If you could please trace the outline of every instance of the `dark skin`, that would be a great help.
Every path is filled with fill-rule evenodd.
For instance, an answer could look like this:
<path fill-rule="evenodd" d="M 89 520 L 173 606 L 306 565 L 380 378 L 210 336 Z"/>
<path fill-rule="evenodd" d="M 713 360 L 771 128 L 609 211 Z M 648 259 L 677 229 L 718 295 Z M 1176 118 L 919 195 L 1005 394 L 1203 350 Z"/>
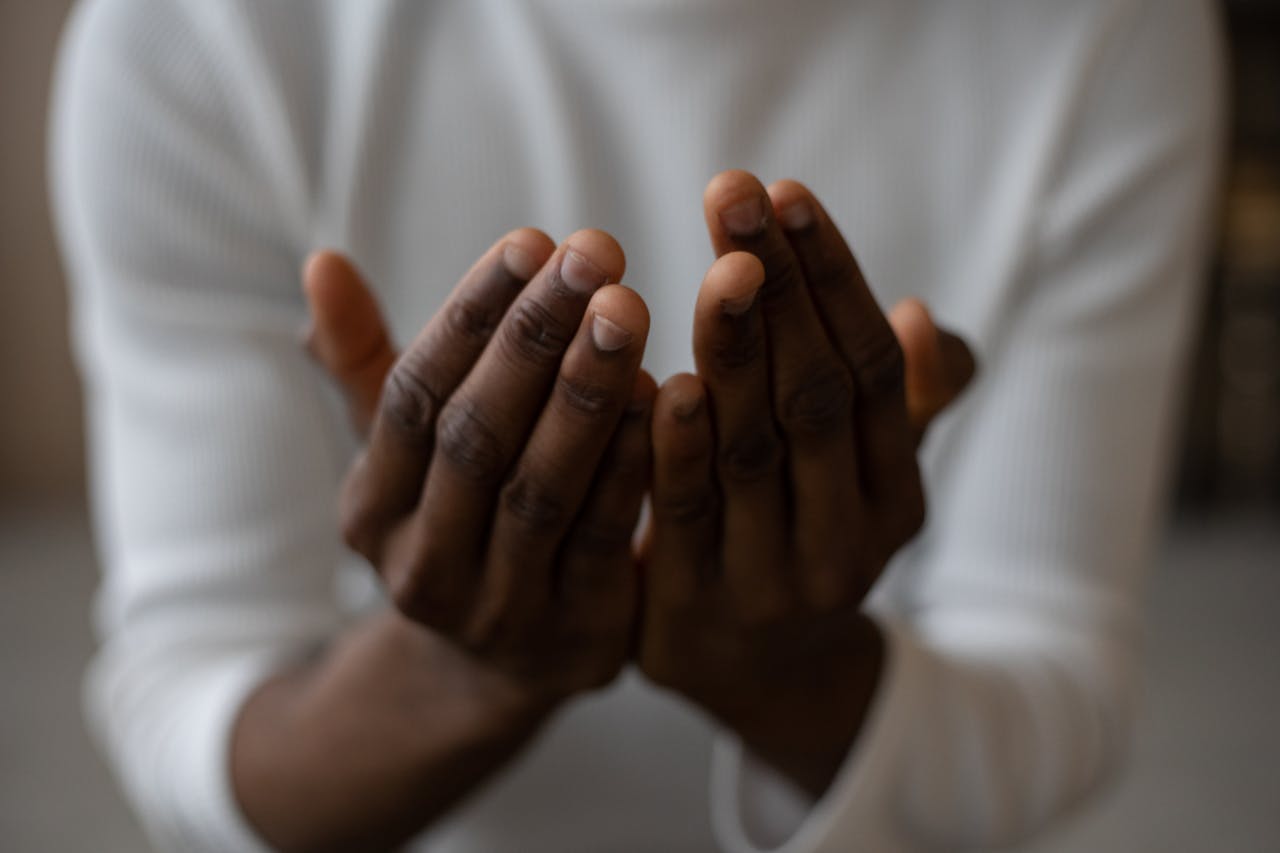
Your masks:
<path fill-rule="evenodd" d="M 380 571 L 398 607 L 344 636 L 320 660 L 266 684 L 246 703 L 232 743 L 232 772 L 238 798 L 250 820 L 275 847 L 291 850 L 384 849 L 415 834 L 511 757 L 563 699 L 610 682 L 628 660 L 638 605 L 638 585 L 630 545 L 648 478 L 654 381 L 639 370 L 649 317 L 639 296 L 613 283 L 624 272 L 621 248 L 603 232 L 581 231 L 557 248 L 540 232 L 524 230 L 507 235 L 476 264 L 432 322 L 399 358 L 389 357 L 385 334 L 371 338 L 364 356 L 348 364 L 346 378 L 371 376 L 390 363 L 372 418 L 368 446 L 348 478 L 341 511 L 346 539 Z M 313 274 L 339 281 L 354 272 L 330 256 Z"/>
<path fill-rule="evenodd" d="M 393 846 L 421 831 L 515 754 L 553 710 L 571 697 L 609 682 L 632 657 L 653 681 L 684 696 L 739 734 L 753 750 L 816 796 L 826 788 L 857 733 L 878 678 L 883 642 L 858 605 L 887 560 L 918 526 L 923 506 L 914 453 L 922 430 L 968 383 L 973 362 L 960 339 L 937 329 L 919 302 L 900 303 L 887 320 L 875 304 L 842 238 L 807 190 L 788 182 L 766 190 L 745 173 L 725 173 L 707 189 L 708 223 L 718 255 L 699 295 L 693 336 L 698 375 L 674 376 L 659 390 L 638 365 L 649 318 L 635 293 L 602 283 L 622 276 L 622 252 L 607 234 L 580 231 L 558 250 L 538 231 L 515 231 L 489 250 L 415 342 L 397 357 L 368 288 L 351 265 L 334 254 L 312 259 L 304 283 L 315 321 L 309 349 L 346 392 L 353 421 L 370 439 L 344 490 L 345 537 L 382 575 L 398 608 L 351 630 L 317 661 L 266 683 L 249 701 L 236 727 L 232 764 L 237 796 L 264 837 L 283 849 L 375 849 Z M 751 233 L 730 233 L 719 211 L 753 198 L 761 203 Z M 558 272 L 569 245 L 592 262 L 591 282 L 573 289 Z M 655 516 L 638 555 L 629 542 L 644 491 L 651 490 Z M 593 335 L 598 315 L 631 335 Z M 813 211 L 806 224 L 794 205 Z"/>
<path fill-rule="evenodd" d="M 735 171 L 716 177 L 704 196 L 708 226 L 718 256 L 698 293 L 693 346 L 699 376 L 675 376 L 659 392 L 654 424 L 653 528 L 644 554 L 647 582 L 639 666 L 652 680 L 685 696 L 739 735 L 748 746 L 816 797 L 825 790 L 859 730 L 882 665 L 884 642 L 859 605 L 892 555 L 918 531 L 924 519 L 924 499 L 905 393 L 903 352 L 893 329 L 878 307 L 844 241 L 814 197 L 799 184 L 784 181 L 768 192 L 751 175 Z"/>

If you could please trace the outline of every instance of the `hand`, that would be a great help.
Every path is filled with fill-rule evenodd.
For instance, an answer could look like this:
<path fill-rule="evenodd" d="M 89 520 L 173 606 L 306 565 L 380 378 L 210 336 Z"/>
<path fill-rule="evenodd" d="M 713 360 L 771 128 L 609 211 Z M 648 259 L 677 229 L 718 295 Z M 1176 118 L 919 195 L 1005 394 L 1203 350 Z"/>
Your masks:
<path fill-rule="evenodd" d="M 928 419 L 954 398 L 971 376 L 974 362 L 958 338 L 927 333 L 931 324 L 917 302 L 902 309 L 898 321 L 906 346 L 878 307 L 843 239 L 814 197 L 798 183 L 778 183 L 768 193 L 751 175 L 730 171 L 711 182 L 705 197 L 708 224 L 718 256 L 699 292 L 694 322 L 694 350 L 699 376 L 679 375 L 664 383 L 655 406 L 653 520 L 644 555 L 646 595 L 639 662 L 647 676 L 693 701 L 738 733 L 751 748 L 816 795 L 823 792 L 853 741 L 876 685 L 883 652 L 878 631 L 859 606 L 891 556 L 919 530 L 926 512 L 915 448 Z M 929 377 L 910 376 L 905 351 Z"/>
<path fill-rule="evenodd" d="M 305 283 L 314 323 L 307 347 L 345 393 L 355 426 L 360 430 L 372 420 L 383 386 L 387 368 L 395 359 L 376 302 L 356 273 L 336 255 L 320 257 L 308 267 Z M 973 374 L 973 360 L 962 340 L 936 325 L 921 302 L 906 299 L 895 307 L 888 318 L 905 358 L 905 404 L 913 447 L 933 418 L 959 395 Z M 704 394 L 702 383 L 694 377 L 674 377 L 663 390 L 663 408 L 654 419 L 670 427 L 676 410 L 685 410 L 683 403 L 692 403 L 694 420 L 706 414 L 696 406 Z M 666 513 L 691 520 L 706 509 L 701 504 L 716 498 L 707 495 L 704 482 L 683 496 L 678 493 L 678 483 L 661 486 Z M 660 444 L 669 453 L 665 470 L 678 466 L 681 447 L 677 430 Z M 728 281 L 733 282 L 733 265 L 753 265 L 752 259 L 739 256 L 722 262 L 730 265 Z M 745 291 L 760 283 L 748 279 L 763 276 L 758 264 L 749 271 Z M 655 643 L 645 647 L 651 670 L 659 659 L 654 656 Z M 840 253 L 853 263 L 843 242 L 834 234 Z M 704 293 L 699 304 L 717 305 L 715 298 Z M 846 717 L 848 723 L 857 726 L 860 709 Z M 719 263 L 708 276 L 709 283 L 718 277 Z M 648 626 L 660 610 L 650 606 Z M 648 555 L 653 559 L 652 538 Z"/>
<path fill-rule="evenodd" d="M 399 610 L 465 649 L 476 663 L 501 675 L 520 698 L 536 709 L 613 679 L 627 657 L 636 616 L 637 578 L 629 547 L 648 478 L 651 407 L 656 385 L 639 367 L 648 328 L 648 313 L 638 295 L 612 282 L 622 275 L 624 260 L 618 244 L 602 232 L 580 231 L 558 249 L 541 233 L 522 229 L 507 236 L 484 255 L 413 344 L 396 359 L 373 300 L 350 264 L 330 253 L 309 262 L 304 282 L 316 322 L 309 348 L 344 384 L 357 425 L 371 422 L 368 446 L 347 479 L 342 510 L 345 538 L 380 571 Z"/>

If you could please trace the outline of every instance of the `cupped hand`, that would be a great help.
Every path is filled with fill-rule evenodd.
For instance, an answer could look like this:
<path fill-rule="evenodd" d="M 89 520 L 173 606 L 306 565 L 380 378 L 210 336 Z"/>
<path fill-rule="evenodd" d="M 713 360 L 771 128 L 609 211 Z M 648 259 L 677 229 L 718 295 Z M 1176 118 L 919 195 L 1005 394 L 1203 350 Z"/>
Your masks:
<path fill-rule="evenodd" d="M 346 541 L 378 570 L 400 611 L 465 649 L 476 662 L 501 674 L 535 706 L 611 681 L 628 657 L 637 608 L 637 578 L 630 545 L 649 475 L 651 407 L 657 386 L 639 367 L 649 325 L 645 304 L 635 293 L 615 283 L 625 268 L 621 248 L 600 231 L 580 231 L 558 248 L 539 231 L 521 230 L 505 236 L 478 261 L 414 342 L 397 357 L 372 296 L 352 265 L 336 254 L 318 254 L 306 265 L 305 288 L 314 318 L 308 348 L 345 389 L 355 424 L 368 427 L 368 443 L 344 484 L 342 516 Z"/>
<path fill-rule="evenodd" d="M 694 350 L 698 375 L 675 375 L 660 388 L 654 419 L 653 517 L 643 556 L 646 584 L 639 663 L 650 679 L 687 697 L 740 735 L 749 746 L 815 794 L 824 790 L 856 734 L 877 681 L 883 653 L 879 632 L 859 607 L 891 557 L 921 528 L 926 507 L 915 453 L 924 426 L 969 382 L 974 361 L 957 337 L 939 333 L 916 301 L 899 306 L 896 325 L 881 312 L 844 240 L 813 195 L 794 181 L 777 184 L 769 191 L 745 172 L 718 175 L 705 192 L 707 223 L 718 256 L 700 290 L 694 320 Z"/>

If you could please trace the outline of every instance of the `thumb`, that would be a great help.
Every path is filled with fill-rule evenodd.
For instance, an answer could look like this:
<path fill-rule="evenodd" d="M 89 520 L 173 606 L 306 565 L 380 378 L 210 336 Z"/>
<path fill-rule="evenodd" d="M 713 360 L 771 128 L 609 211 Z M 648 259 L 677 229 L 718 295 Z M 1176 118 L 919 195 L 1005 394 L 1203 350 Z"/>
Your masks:
<path fill-rule="evenodd" d="M 321 251 L 310 256 L 302 268 L 303 290 L 310 310 L 311 322 L 306 334 L 305 345 L 309 353 L 326 371 L 344 393 L 353 425 L 361 435 L 366 435 L 376 410 L 384 378 L 397 357 L 376 299 L 355 266 L 343 255 L 330 251 Z"/>
<path fill-rule="evenodd" d="M 937 326 L 924 303 L 917 299 L 906 299 L 894 306 L 887 317 L 902 348 L 905 364 L 905 385 L 907 409 L 910 422 L 920 440 L 932 421 L 956 400 L 970 383 L 976 371 L 974 356 L 962 338 Z"/>

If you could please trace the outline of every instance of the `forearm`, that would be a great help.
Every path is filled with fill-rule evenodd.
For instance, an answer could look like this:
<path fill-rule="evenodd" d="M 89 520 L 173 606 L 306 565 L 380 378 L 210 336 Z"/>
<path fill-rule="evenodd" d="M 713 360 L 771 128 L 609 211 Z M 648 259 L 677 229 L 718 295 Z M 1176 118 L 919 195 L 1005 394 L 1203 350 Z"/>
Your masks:
<path fill-rule="evenodd" d="M 247 702 L 236 725 L 232 747 L 232 775 L 236 796 L 249 821 L 272 846 L 285 850 L 388 849 L 423 830 L 511 758 L 534 733 L 549 709 L 530 702 L 499 676 L 476 666 L 455 647 L 390 611 L 348 632 L 318 660 L 265 683 Z"/>

